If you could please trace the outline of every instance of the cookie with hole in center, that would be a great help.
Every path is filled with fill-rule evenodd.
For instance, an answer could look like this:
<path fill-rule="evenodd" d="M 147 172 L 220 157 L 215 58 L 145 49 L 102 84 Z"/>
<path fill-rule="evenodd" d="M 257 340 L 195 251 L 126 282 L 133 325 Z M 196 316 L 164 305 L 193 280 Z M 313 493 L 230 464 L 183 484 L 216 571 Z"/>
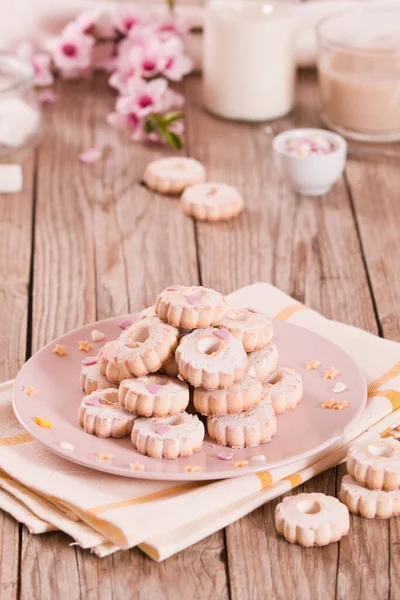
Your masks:
<path fill-rule="evenodd" d="M 400 442 L 394 439 L 386 438 L 371 438 L 369 441 L 356 443 L 349 448 L 347 456 L 347 468 L 350 475 L 359 483 L 371 489 L 392 491 L 400 489 Z"/>
<path fill-rule="evenodd" d="M 133 424 L 137 416 L 120 407 L 118 400 L 118 390 L 114 388 L 107 388 L 109 389 L 98 390 L 84 397 L 81 402 L 78 414 L 78 420 L 81 427 L 88 433 L 100 438 L 121 438 L 130 435 L 132 430 Z"/>
<path fill-rule="evenodd" d="M 242 196 L 236 187 L 224 183 L 214 182 L 207 182 L 193 185 L 186 188 L 181 197 L 180 201 L 183 212 L 187 215 L 199 220 L 214 222 L 222 221 L 230 219 L 240 214 L 244 207 L 244 202 Z"/>
<path fill-rule="evenodd" d="M 132 378 L 126 379 L 120 384 L 119 393 L 119 402 L 122 407 L 141 416 L 153 417 L 162 417 L 170 415 L 175 415 L 185 410 L 189 403 L 189 388 L 187 383 L 175 378 L 157 374 L 153 374 L 138 378 Z"/>
<path fill-rule="evenodd" d="M 155 305 L 155 311 L 161 320 L 173 326 L 188 330 L 218 325 L 226 314 L 228 309 L 225 298 L 219 293 L 212 289 L 199 286 L 189 286 L 171 285 L 165 289 L 158 295 Z"/>
<path fill-rule="evenodd" d="M 143 180 L 148 188 L 162 194 L 176 195 L 180 194 L 189 186 L 198 183 L 204 182 L 206 178 L 206 172 L 204 166 L 198 161 L 194 159 L 185 157 L 167 157 L 151 161 L 146 168 L 144 173 Z"/>
<path fill-rule="evenodd" d="M 242 380 L 235 383 L 229 388 L 213 390 L 207 390 L 203 388 L 195 388 L 193 398 L 194 408 L 204 416 L 235 414 L 252 409 L 260 402 L 262 390 L 261 382 L 247 374 L 246 374 Z"/>
<path fill-rule="evenodd" d="M 275 512 L 276 531 L 285 538 L 288 542 L 306 547 L 319 546 L 325 546 L 331 543 L 339 541 L 342 537 L 348 534 L 350 525 L 348 508 L 336 498 L 320 493 L 302 493 L 285 497 L 282 502 L 277 505 Z"/>
<path fill-rule="evenodd" d="M 263 390 L 262 399 L 271 404 L 276 414 L 280 414 L 288 410 L 294 409 L 302 399 L 303 393 L 303 382 L 300 374 L 291 369 L 279 367 L 263 384 Z"/>

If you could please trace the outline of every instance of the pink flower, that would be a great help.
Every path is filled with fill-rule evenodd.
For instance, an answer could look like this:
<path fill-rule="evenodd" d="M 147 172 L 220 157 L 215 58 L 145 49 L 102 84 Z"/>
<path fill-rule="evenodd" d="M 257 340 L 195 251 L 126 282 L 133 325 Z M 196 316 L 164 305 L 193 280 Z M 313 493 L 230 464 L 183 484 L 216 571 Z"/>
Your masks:
<path fill-rule="evenodd" d="M 91 148 L 79 154 L 78 157 L 81 162 L 88 163 L 92 163 L 96 162 L 100 160 L 102 156 L 102 152 L 100 149 L 96 148 Z"/>
<path fill-rule="evenodd" d="M 183 95 L 169 88 L 167 88 L 164 94 L 163 101 L 163 111 L 167 112 L 173 110 L 179 109 L 183 107 L 185 100 Z"/>
<path fill-rule="evenodd" d="M 116 112 L 110 113 L 107 117 L 107 122 L 112 126 L 120 130 L 127 131 L 136 142 L 146 138 L 145 129 L 144 131 L 145 120 L 139 118 L 135 112 L 129 112 L 129 107 L 120 103 L 121 97 L 116 104 Z"/>
<path fill-rule="evenodd" d="M 115 37 L 115 33 L 110 12 L 111 11 L 104 8 L 93 8 L 95 9 L 90 9 L 80 14 L 74 22 L 75 27 L 82 33 L 90 35 L 98 39 L 107 39 Z"/>
<path fill-rule="evenodd" d="M 116 8 L 113 20 L 113 25 L 117 31 L 124 35 L 128 35 L 135 28 L 139 25 L 143 25 L 147 23 L 149 19 L 149 12 L 147 7 L 138 5 L 140 6 L 120 6 Z"/>
<path fill-rule="evenodd" d="M 52 55 L 55 64 L 61 71 L 65 71 L 69 77 L 72 73 L 88 70 L 91 64 L 94 41 L 92 37 L 81 32 L 74 22 L 66 26 L 59 37 L 51 39 L 47 42 L 47 46 Z"/>
<path fill-rule="evenodd" d="M 188 27 L 182 20 L 175 16 L 169 13 L 161 18 L 157 26 L 157 31 L 161 40 L 166 40 L 172 37 L 176 37 L 183 38 L 187 35 L 188 31 Z"/>
<path fill-rule="evenodd" d="M 190 58 L 184 54 L 184 50 L 182 41 L 176 38 L 170 38 L 164 45 L 163 51 L 166 62 L 162 73 L 169 79 L 175 81 L 179 81 L 192 70 L 193 64 Z"/>
<path fill-rule="evenodd" d="M 166 68 L 168 59 L 164 52 L 164 45 L 159 42 L 155 37 L 150 37 L 146 42 L 144 38 L 139 38 L 135 36 L 135 38 L 130 37 L 122 41 L 119 45 L 118 57 L 115 64 L 116 70 L 111 77 L 109 82 L 112 87 L 114 87 L 124 94 L 130 79 L 140 77 L 148 78 L 153 77 L 159 74 Z"/>
<path fill-rule="evenodd" d="M 33 67 L 34 72 L 33 85 L 39 87 L 43 87 L 51 85 L 54 81 L 53 74 L 51 68 L 51 59 L 50 55 L 42 53 L 34 54 L 31 44 L 27 43 L 21 43 L 16 50 L 16 54 L 22 59 Z"/>
<path fill-rule="evenodd" d="M 55 103 L 57 100 L 57 95 L 49 88 L 44 88 L 37 93 L 37 97 L 39 101 L 43 104 L 51 103 Z"/>
<path fill-rule="evenodd" d="M 163 112 L 165 103 L 165 95 L 168 88 L 168 84 L 166 80 L 161 78 L 157 78 L 148 82 L 141 79 L 134 78 L 128 81 L 127 90 L 127 95 L 120 98 L 120 102 L 125 102 L 126 106 L 130 106 L 139 117 L 144 117 L 152 113 Z"/>

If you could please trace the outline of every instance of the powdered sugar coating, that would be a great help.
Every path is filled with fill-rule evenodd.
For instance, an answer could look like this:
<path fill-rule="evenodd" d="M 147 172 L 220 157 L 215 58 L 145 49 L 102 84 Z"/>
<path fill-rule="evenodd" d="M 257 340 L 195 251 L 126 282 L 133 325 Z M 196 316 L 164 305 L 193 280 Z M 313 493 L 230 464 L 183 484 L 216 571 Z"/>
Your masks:
<path fill-rule="evenodd" d="M 185 188 L 193 184 L 205 181 L 206 177 L 206 172 L 202 164 L 198 161 L 194 159 L 185 157 L 168 157 L 152 161 L 147 167 L 144 174 L 143 179 L 148 187 L 160 193 L 173 195 L 182 193 Z"/>
<path fill-rule="evenodd" d="M 248 365 L 247 372 L 250 376 L 255 377 L 262 383 L 266 382 L 269 377 L 276 371 L 279 357 L 278 350 L 274 343 L 271 343 L 261 350 L 255 351 L 248 354 Z"/>
<path fill-rule="evenodd" d="M 186 329 L 205 328 L 205 327 L 218 325 L 226 314 L 228 309 L 225 298 L 219 293 L 214 290 L 200 286 L 172 286 L 160 293 L 156 300 L 155 306 L 155 310 L 160 319 L 174 326 Z"/>
<path fill-rule="evenodd" d="M 348 533 L 350 525 L 348 508 L 336 498 L 320 493 L 302 493 L 292 496 L 287 496 L 277 506 L 275 512 L 275 521 L 277 532 L 285 537 L 288 542 L 295 543 L 305 547 L 318 546 L 324 546 L 339 540 Z"/>
<path fill-rule="evenodd" d="M 148 375 L 141 378 L 132 378 L 124 380 L 121 384 L 119 390 L 119 401 L 121 406 L 129 410 L 142 416 L 153 417 L 151 416 L 161 417 L 178 414 L 186 408 L 189 402 L 189 389 L 187 384 L 178 379 L 169 377 L 162 375 Z"/>
<path fill-rule="evenodd" d="M 142 454 L 150 456 L 154 458 L 163 458 L 174 459 L 180 456 L 189 456 L 200 449 L 202 445 L 204 437 L 204 426 L 197 416 L 183 412 L 178 415 L 161 418 L 140 418 L 136 420 L 134 428 L 132 430 L 131 441 L 136 450 Z M 156 433 L 156 429 L 161 423 L 170 426 L 164 433 Z"/>
<path fill-rule="evenodd" d="M 290 369 L 279 367 L 268 379 L 263 385 L 263 390 L 262 399 L 271 404 L 276 414 L 280 414 L 286 411 L 295 408 L 302 398 L 303 394 L 303 382 L 300 374 Z"/>
<path fill-rule="evenodd" d="M 227 314 L 221 322 L 219 327 L 227 330 L 237 339 L 242 342 L 246 352 L 251 352 L 263 349 L 272 342 L 273 330 L 272 321 L 262 313 L 249 310 L 245 308 L 241 309 L 229 310 Z"/>
<path fill-rule="evenodd" d="M 214 336 L 215 328 L 206 328 L 192 332 L 182 339 L 175 353 L 180 375 L 196 387 L 202 387 L 208 390 L 229 387 L 242 379 L 248 362 L 247 355 L 242 344 L 231 336 L 227 341 Z"/>
<path fill-rule="evenodd" d="M 81 386 L 83 390 L 86 394 L 90 394 L 95 391 L 105 389 L 112 387 L 114 388 L 118 388 L 118 384 L 114 384 L 109 382 L 105 376 L 100 373 L 99 366 L 97 362 L 92 365 L 82 365 L 81 369 L 80 380 Z"/>
<path fill-rule="evenodd" d="M 342 480 L 339 496 L 340 500 L 347 506 L 350 512 L 356 515 L 360 515 L 365 518 L 389 518 L 400 514 L 400 490 L 385 491 L 381 490 L 372 490 L 362 486 L 350 475 L 345 475 Z"/>
<path fill-rule="evenodd" d="M 123 332 L 111 346 L 106 345 L 99 353 L 99 363 L 100 371 L 110 381 L 117 382 L 130 377 L 140 377 L 158 370 L 164 362 L 168 361 L 177 346 L 179 333 L 177 329 L 161 321 L 156 317 L 149 316 L 136 322 Z"/>
<path fill-rule="evenodd" d="M 181 197 L 181 206 L 184 213 L 195 218 L 200 220 L 215 221 L 225 220 L 233 217 L 237 215 L 243 210 L 244 206 L 243 198 L 236 187 L 224 183 L 214 182 L 194 184 L 186 188 Z"/>
<path fill-rule="evenodd" d="M 86 433 L 89 433 L 101 438 L 109 438 L 107 437 L 120 438 L 130 435 L 135 420 L 137 416 L 120 407 L 118 401 L 118 391 L 114 388 L 108 388 L 103 390 L 98 390 L 84 397 L 79 408 L 78 417 L 79 423 Z"/>
<path fill-rule="evenodd" d="M 194 391 L 193 401 L 195 409 L 203 415 L 217 415 L 236 414 L 251 409 L 259 403 L 261 398 L 262 388 L 261 383 L 256 379 L 246 374 L 242 380 L 233 384 L 231 387 L 224 389 L 219 389 L 211 391 L 203 388 L 196 388 Z"/>
<path fill-rule="evenodd" d="M 356 443 L 349 449 L 347 457 L 347 468 L 350 475 L 359 483 L 371 489 L 378 490 L 382 489 L 388 491 L 395 490 L 400 488 L 400 442 L 394 439 L 386 438 L 372 438 L 367 442 Z"/>
<path fill-rule="evenodd" d="M 271 405 L 265 402 L 261 402 L 250 410 L 235 415 L 215 416 L 208 417 L 207 422 L 207 427 L 210 437 L 214 439 L 220 444 L 234 448 L 255 447 L 262 443 L 268 443 L 275 434 L 277 429 L 277 423 L 275 415 Z"/>

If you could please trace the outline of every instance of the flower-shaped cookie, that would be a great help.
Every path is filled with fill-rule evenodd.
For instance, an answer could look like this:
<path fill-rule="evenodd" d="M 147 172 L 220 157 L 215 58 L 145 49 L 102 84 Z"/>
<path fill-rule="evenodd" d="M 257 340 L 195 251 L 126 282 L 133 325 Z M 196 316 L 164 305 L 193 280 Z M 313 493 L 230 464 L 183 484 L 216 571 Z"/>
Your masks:
<path fill-rule="evenodd" d="M 251 352 L 263 349 L 271 342 L 273 334 L 273 328 L 271 319 L 259 312 L 252 309 L 244 308 L 246 309 L 235 309 L 229 310 L 227 314 L 221 322 L 219 327 L 227 330 L 237 339 L 242 342 L 246 352 Z"/>
<path fill-rule="evenodd" d="M 282 502 L 277 505 L 275 513 L 275 521 L 277 532 L 284 537 L 288 542 L 306 547 L 317 546 L 324 546 L 339 540 L 348 533 L 350 524 L 348 508 L 336 498 L 320 493 L 301 493 L 296 495 L 285 497 Z"/>
<path fill-rule="evenodd" d="M 353 444 L 348 451 L 347 458 L 347 468 L 349 473 L 359 483 L 371 489 L 381 489 L 389 491 L 400 489 L 400 442 L 394 439 L 387 438 L 383 439 L 379 438 L 377 439 L 372 439 L 368 442 L 361 442 Z"/>
<path fill-rule="evenodd" d="M 118 382 L 133 376 L 140 377 L 152 372 L 156 372 L 163 364 L 169 360 L 177 345 L 179 332 L 176 328 L 164 323 L 157 318 L 149 316 L 132 324 L 128 329 L 124 330 L 112 346 L 106 345 L 99 353 L 99 365 L 100 371 L 109 381 Z"/>
<path fill-rule="evenodd" d="M 124 380 L 121 384 L 119 390 L 119 399 L 120 405 L 128 410 L 141 416 L 156 417 L 162 417 L 170 415 L 175 415 L 185 410 L 189 402 L 189 389 L 187 383 L 175 378 L 168 377 L 163 375 L 154 374 L 138 378 L 132 378 Z"/>
<path fill-rule="evenodd" d="M 184 189 L 190 185 L 205 181 L 206 177 L 205 169 L 201 163 L 191 158 L 183 157 L 168 157 L 155 160 L 149 163 L 144 174 L 143 179 L 147 187 L 160 193 L 173 195 L 182 193 Z"/>
<path fill-rule="evenodd" d="M 192 332 L 182 339 L 176 351 L 175 357 L 178 365 L 180 375 L 194 386 L 212 390 L 220 388 L 227 388 L 243 378 L 248 361 L 246 353 L 241 343 L 230 335 L 227 331 L 214 328 L 207 328 Z"/>
<path fill-rule="evenodd" d="M 183 412 L 178 415 L 161 418 L 138 418 L 135 422 L 131 437 L 132 443 L 136 450 L 142 454 L 157 458 L 175 459 L 181 457 L 189 456 L 200 449 L 202 445 L 204 437 L 204 426 L 197 416 Z"/>
<path fill-rule="evenodd" d="M 233 448 L 254 447 L 270 441 L 277 431 L 277 424 L 275 414 L 271 405 L 265 402 L 260 402 L 257 406 L 247 411 L 236 415 L 214 416 L 208 417 L 207 422 L 207 427 L 210 437 L 216 440 L 219 444 Z"/>
<path fill-rule="evenodd" d="M 400 490 L 385 491 L 381 490 L 372 490 L 362 486 L 355 481 L 351 475 L 345 475 L 342 480 L 339 496 L 340 500 L 347 506 L 350 512 L 356 515 L 360 515 L 365 518 L 389 518 L 400 514 Z"/>
<path fill-rule="evenodd" d="M 98 390 L 84 397 L 79 408 L 78 417 L 79 423 L 86 433 L 92 434 L 98 437 L 103 438 L 113 437 L 114 438 L 121 438 L 130 435 L 135 420 L 137 416 L 120 407 L 118 400 L 118 390 L 114 388 L 107 388 L 109 389 Z"/>
<path fill-rule="evenodd" d="M 200 220 L 215 222 L 232 218 L 240 213 L 244 207 L 243 197 L 235 187 L 224 183 L 212 182 L 194 184 L 186 188 L 181 197 L 181 207 L 185 214 Z"/>
<path fill-rule="evenodd" d="M 275 373 L 271 375 L 263 385 L 263 390 L 262 399 L 271 404 L 276 414 L 280 414 L 286 411 L 295 408 L 302 398 L 303 394 L 303 382 L 301 376 L 296 372 L 290 369 L 284 368 L 278 368 Z"/>
<path fill-rule="evenodd" d="M 261 383 L 256 379 L 247 374 L 243 378 L 240 382 L 235 383 L 230 387 L 225 389 L 209 390 L 202 388 L 195 388 L 193 399 L 195 409 L 203 415 L 219 415 L 236 414 L 251 409 L 259 403 L 261 398 L 262 388 Z"/>
<path fill-rule="evenodd" d="M 211 289 L 198 286 L 188 286 L 171 285 L 160 293 L 156 300 L 155 306 L 155 310 L 160 319 L 174 326 L 186 329 L 204 328 L 210 326 L 214 326 L 219 324 L 227 312 L 227 304 L 225 298 L 219 293 Z"/>
<path fill-rule="evenodd" d="M 279 355 L 277 348 L 274 343 L 271 343 L 261 350 L 248 353 L 248 366 L 247 371 L 250 376 L 255 377 L 262 383 L 266 382 L 269 377 L 276 371 Z"/>

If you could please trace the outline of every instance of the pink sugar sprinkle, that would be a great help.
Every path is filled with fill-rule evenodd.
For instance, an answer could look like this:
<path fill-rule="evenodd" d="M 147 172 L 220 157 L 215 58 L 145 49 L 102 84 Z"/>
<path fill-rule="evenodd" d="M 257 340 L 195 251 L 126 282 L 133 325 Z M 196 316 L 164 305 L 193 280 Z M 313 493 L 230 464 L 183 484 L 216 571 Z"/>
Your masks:
<path fill-rule="evenodd" d="M 79 154 L 78 157 L 81 162 L 88 163 L 92 163 L 96 162 L 100 160 L 102 156 L 102 152 L 100 149 L 96 148 L 90 148 L 90 149 L 86 151 Z"/>
<path fill-rule="evenodd" d="M 96 364 L 98 362 L 98 358 L 95 356 L 89 356 L 82 360 L 82 365 L 87 366 Z"/>
<path fill-rule="evenodd" d="M 148 386 L 148 390 L 151 394 L 155 394 L 162 390 L 163 388 L 163 386 L 155 383 L 153 383 Z"/>
<path fill-rule="evenodd" d="M 170 425 L 166 424 L 158 424 L 157 426 L 156 424 L 155 430 L 154 430 L 156 434 L 163 434 L 169 432 L 170 428 Z"/>
<path fill-rule="evenodd" d="M 124 330 L 128 328 L 129 326 L 133 324 L 133 321 L 130 319 L 122 319 L 118 324 L 119 327 Z"/>
<path fill-rule="evenodd" d="M 96 406 L 100 405 L 100 401 L 101 401 L 100 397 L 96 396 L 92 396 L 89 401 L 88 399 L 85 403 L 86 406 Z"/>
<path fill-rule="evenodd" d="M 203 298 L 202 294 L 190 294 L 188 297 L 189 304 L 190 303 L 194 305 L 197 305 L 202 303 Z"/>
<path fill-rule="evenodd" d="M 182 286 L 177 285 L 173 285 L 168 287 L 167 286 L 166 291 L 176 291 L 180 290 L 180 287 Z"/>
<path fill-rule="evenodd" d="M 249 312 L 257 314 L 260 312 L 255 309 L 248 307 L 247 306 L 245 310 L 247 310 Z"/>
<path fill-rule="evenodd" d="M 226 340 L 230 339 L 230 335 L 228 331 L 223 329 L 219 330 L 213 331 L 213 335 L 224 340 Z"/>
<path fill-rule="evenodd" d="M 227 461 L 232 460 L 233 456 L 234 458 L 234 453 L 232 452 L 221 452 L 223 453 L 218 453 L 217 456 L 218 459 Z"/>

